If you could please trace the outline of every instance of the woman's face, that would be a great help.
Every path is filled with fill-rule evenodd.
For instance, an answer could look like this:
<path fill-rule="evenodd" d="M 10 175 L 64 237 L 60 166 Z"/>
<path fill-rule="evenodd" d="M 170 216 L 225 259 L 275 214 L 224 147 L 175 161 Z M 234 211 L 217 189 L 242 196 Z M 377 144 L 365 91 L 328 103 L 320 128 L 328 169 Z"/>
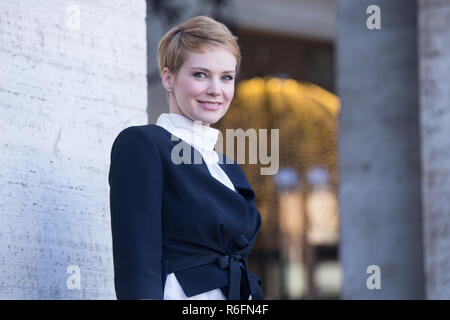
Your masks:
<path fill-rule="evenodd" d="M 190 52 L 187 59 L 181 67 L 175 78 L 167 70 L 163 75 L 163 81 L 166 80 L 166 89 L 173 89 L 174 93 L 170 94 L 170 112 L 181 114 L 193 120 L 197 120 L 208 126 L 217 122 L 225 115 L 234 95 L 236 58 L 230 51 L 216 46 L 204 48 L 203 53 Z"/>

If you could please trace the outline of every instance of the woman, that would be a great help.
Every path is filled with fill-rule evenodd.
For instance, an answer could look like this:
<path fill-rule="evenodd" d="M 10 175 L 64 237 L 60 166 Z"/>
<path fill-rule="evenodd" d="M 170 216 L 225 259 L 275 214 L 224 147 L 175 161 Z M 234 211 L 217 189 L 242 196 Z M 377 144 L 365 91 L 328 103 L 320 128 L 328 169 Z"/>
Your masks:
<path fill-rule="evenodd" d="M 254 203 L 254 193 L 240 166 L 225 156 L 213 150 L 220 131 L 209 126 L 222 118 L 227 111 L 234 94 L 235 76 L 239 69 L 240 53 L 236 39 L 224 25 L 208 17 L 199 16 L 171 29 L 160 41 L 158 49 L 158 62 L 163 85 L 168 93 L 170 113 L 162 113 L 155 124 L 129 127 L 122 131 L 115 140 L 111 152 L 111 164 L 109 173 L 111 218 L 116 296 L 120 299 L 264 299 L 259 278 L 248 269 L 248 257 L 261 225 L 261 216 Z"/>

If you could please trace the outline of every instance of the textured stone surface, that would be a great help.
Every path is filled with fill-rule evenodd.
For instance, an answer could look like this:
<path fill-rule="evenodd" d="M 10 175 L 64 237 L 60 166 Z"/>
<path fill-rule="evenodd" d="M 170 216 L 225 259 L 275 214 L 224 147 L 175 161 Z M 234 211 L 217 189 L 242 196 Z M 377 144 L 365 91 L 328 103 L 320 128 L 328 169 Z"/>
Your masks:
<path fill-rule="evenodd" d="M 419 40 L 421 127 L 422 143 L 422 163 L 424 234 L 426 287 L 427 299 L 450 299 L 450 179 L 450 68 L 449 52 L 450 48 L 450 1 L 425 0 L 421 0 L 419 4 Z"/>
<path fill-rule="evenodd" d="M 366 26 L 366 8 L 375 2 L 368 0 L 360 1 L 337 0 L 338 23 L 336 59 L 338 95 L 341 99 L 339 150 L 340 156 L 340 186 L 339 190 L 340 212 L 340 259 L 343 272 L 342 299 L 420 299 L 424 297 L 422 245 L 420 151 L 419 121 L 416 13 L 415 0 L 375 1 L 381 8 L 381 30 L 369 30 Z M 381 272 L 381 289 L 368 289 L 366 282 L 370 275 L 365 272 L 370 265 L 378 265 Z"/>
<path fill-rule="evenodd" d="M 119 131 L 128 126 L 147 123 L 146 44 L 145 1 L 78 1 L 71 3 L 64 1 L 2 1 L 0 8 L 0 124 L 2 131 L 0 138 L 0 299 L 114 299 L 113 275 L 109 209 L 109 188 L 107 178 L 112 142 Z M 67 269 L 72 264 L 80 267 L 80 289 L 69 289 L 66 284 L 68 277 Z M 69 8 L 72 4 L 79 9 L 79 29 L 72 21 L 77 18 Z"/>

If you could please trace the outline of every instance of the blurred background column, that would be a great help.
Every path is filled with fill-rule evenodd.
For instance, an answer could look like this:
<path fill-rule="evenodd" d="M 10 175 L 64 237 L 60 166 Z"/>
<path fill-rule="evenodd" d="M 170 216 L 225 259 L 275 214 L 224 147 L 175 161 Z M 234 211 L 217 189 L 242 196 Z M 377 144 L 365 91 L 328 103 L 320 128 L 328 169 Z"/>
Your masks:
<path fill-rule="evenodd" d="M 450 217 L 449 213 L 450 195 L 450 75 L 450 1 L 419 0 L 419 27 L 420 103 L 421 107 L 420 112 L 422 143 L 422 172 L 423 188 L 422 197 L 423 201 L 424 235 L 426 286 L 426 296 L 430 299 L 450 299 Z"/>
<path fill-rule="evenodd" d="M 306 196 L 305 206 L 307 221 L 307 242 L 309 250 L 309 259 L 312 267 L 310 273 L 313 278 L 309 280 L 313 283 L 314 294 L 314 298 L 321 299 L 338 299 L 340 291 L 342 285 L 341 274 L 342 273 L 335 254 L 339 239 L 339 222 L 337 197 L 332 187 L 330 179 L 330 175 L 326 168 L 317 165 L 308 171 L 308 182 L 311 187 L 309 192 Z"/>
<path fill-rule="evenodd" d="M 306 220 L 305 222 L 304 198 L 298 174 L 293 168 L 287 167 L 282 167 L 274 177 L 277 185 L 279 209 L 279 236 L 281 280 L 280 286 L 281 296 L 282 299 L 299 299 L 309 292 L 308 279 L 309 275 L 306 270 L 308 266 L 305 258 Z"/>
<path fill-rule="evenodd" d="M 424 291 L 421 210 L 421 184 L 419 120 L 417 49 L 417 13 L 416 0 L 357 1 L 337 0 L 338 25 L 336 38 L 337 88 L 342 104 L 340 115 L 340 187 L 339 191 L 340 233 L 340 259 L 343 271 L 342 299 L 420 299 L 424 297 Z M 367 7 L 376 3 L 381 9 L 381 29 L 370 30 L 366 27 Z M 370 265 L 379 266 L 381 273 L 381 289 L 368 289 L 366 281 L 372 275 L 365 272 Z"/>

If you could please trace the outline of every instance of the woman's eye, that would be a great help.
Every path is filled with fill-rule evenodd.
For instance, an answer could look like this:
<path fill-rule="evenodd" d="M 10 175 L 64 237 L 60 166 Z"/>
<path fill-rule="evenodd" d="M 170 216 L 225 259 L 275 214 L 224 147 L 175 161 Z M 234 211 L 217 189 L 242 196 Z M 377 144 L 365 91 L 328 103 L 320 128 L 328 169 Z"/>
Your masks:
<path fill-rule="evenodd" d="M 206 77 L 206 74 L 202 72 L 198 72 L 194 73 L 194 76 L 198 78 L 202 78 Z M 227 76 L 224 76 L 224 78 L 226 81 L 230 81 L 233 80 L 233 77 L 229 75 L 225 75 Z"/>

